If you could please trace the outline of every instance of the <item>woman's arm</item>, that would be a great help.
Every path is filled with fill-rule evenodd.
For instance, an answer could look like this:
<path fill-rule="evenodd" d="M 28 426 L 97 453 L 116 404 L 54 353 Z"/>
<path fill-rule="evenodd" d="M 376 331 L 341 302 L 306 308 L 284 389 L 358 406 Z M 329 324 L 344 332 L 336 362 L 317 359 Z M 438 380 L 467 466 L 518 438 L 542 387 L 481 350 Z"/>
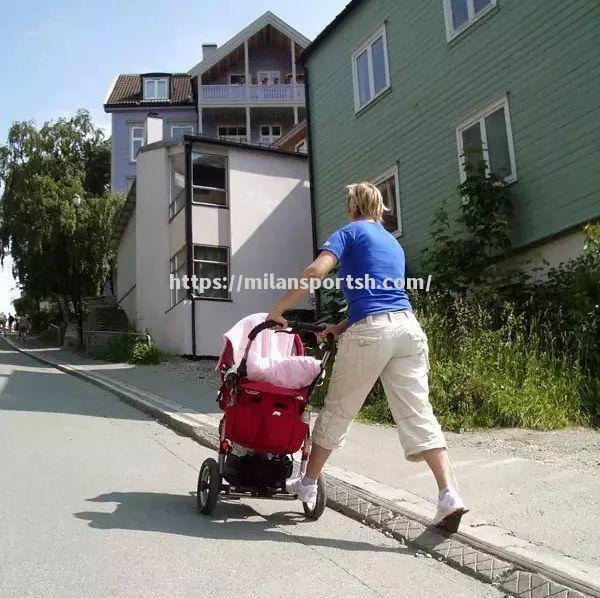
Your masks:
<path fill-rule="evenodd" d="M 328 251 L 321 251 L 317 258 L 301 272 L 300 279 L 317 280 L 322 280 L 337 265 L 338 261 L 335 255 Z M 268 314 L 267 320 L 273 320 L 285 327 L 287 322 L 282 315 L 285 311 L 292 308 L 305 298 L 308 294 L 310 289 L 299 288 L 289 290 Z"/>

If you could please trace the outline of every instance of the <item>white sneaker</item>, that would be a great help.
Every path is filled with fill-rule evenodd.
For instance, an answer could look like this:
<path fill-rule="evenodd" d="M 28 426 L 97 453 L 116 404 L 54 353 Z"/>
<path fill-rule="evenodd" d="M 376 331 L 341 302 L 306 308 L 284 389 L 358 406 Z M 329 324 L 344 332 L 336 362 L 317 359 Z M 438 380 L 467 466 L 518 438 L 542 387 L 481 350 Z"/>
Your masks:
<path fill-rule="evenodd" d="M 290 483 L 286 483 L 286 488 L 287 492 L 293 495 L 296 495 L 299 500 L 310 505 L 316 503 L 318 490 L 316 481 L 314 484 L 303 484 L 302 479 L 298 478 Z"/>
<path fill-rule="evenodd" d="M 462 516 L 469 511 L 465 507 L 463 502 L 455 488 L 447 488 L 440 492 L 438 499 L 437 511 L 433 521 L 434 525 L 438 526 L 453 532 L 457 532 Z"/>

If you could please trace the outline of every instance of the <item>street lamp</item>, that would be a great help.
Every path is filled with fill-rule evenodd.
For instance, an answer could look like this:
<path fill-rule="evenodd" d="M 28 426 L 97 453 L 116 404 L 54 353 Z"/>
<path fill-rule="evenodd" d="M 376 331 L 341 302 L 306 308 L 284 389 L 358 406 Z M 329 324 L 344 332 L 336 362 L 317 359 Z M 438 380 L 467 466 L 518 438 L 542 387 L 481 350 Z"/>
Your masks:
<path fill-rule="evenodd" d="M 81 280 L 81 275 L 79 253 L 77 246 L 76 237 L 74 240 L 74 250 L 76 266 L 77 280 L 77 293 L 78 315 L 79 339 L 79 347 L 83 348 L 83 326 L 82 303 Z M 81 196 L 75 195 L 72 200 L 73 204 L 75 207 L 75 234 L 78 230 L 78 216 L 79 208 L 82 202 Z"/>

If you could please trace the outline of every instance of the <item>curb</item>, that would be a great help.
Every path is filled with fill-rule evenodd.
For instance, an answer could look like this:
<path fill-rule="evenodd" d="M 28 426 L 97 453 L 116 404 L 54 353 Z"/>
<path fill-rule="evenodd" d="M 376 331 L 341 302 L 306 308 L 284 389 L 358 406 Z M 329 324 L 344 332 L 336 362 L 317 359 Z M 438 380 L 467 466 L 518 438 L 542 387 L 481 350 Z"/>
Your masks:
<path fill-rule="evenodd" d="M 355 473 L 329 466 L 325 473 L 329 507 L 358 521 L 380 529 L 383 533 L 424 552 L 422 556 L 435 558 L 467 574 L 477 578 L 519 598 L 571 598 L 600 597 L 600 570 L 556 551 L 517 538 L 511 532 L 492 526 L 464 526 L 459 533 L 449 534 L 431 526 L 428 514 L 432 505 L 416 495 L 385 485 Z M 155 418 L 177 432 L 211 449 L 218 448 L 218 421 L 210 416 L 187 412 L 189 408 L 154 394 L 99 374 L 87 372 L 75 366 L 65 364 L 37 355 L 35 350 L 24 349 L 5 337 L 6 342 L 14 349 L 42 363 L 91 383 L 115 395 L 123 401 Z"/>

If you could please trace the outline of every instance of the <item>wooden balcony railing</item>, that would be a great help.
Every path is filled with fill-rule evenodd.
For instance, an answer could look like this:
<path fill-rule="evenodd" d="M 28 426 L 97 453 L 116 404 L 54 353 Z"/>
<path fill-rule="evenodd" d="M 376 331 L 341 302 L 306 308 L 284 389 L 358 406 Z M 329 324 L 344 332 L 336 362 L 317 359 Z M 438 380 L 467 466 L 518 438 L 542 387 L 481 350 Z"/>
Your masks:
<path fill-rule="evenodd" d="M 293 103 L 304 102 L 305 98 L 305 88 L 304 84 L 284 84 L 262 85 L 251 84 L 253 85 L 202 85 L 200 93 L 201 101 L 213 104 L 223 103 L 227 104 L 234 103 L 282 103 L 291 102 Z"/>

